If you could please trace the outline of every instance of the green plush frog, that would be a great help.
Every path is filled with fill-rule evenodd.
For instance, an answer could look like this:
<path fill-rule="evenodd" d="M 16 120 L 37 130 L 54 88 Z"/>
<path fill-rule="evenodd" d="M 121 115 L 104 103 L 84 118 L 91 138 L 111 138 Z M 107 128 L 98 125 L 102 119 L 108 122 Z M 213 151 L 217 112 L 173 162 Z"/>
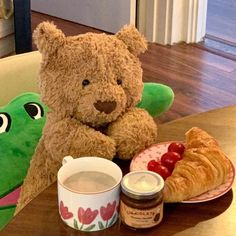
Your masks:
<path fill-rule="evenodd" d="M 0 229 L 2 229 L 10 220 L 13 216 L 18 198 L 20 193 L 20 188 L 27 173 L 31 158 L 38 142 L 41 136 L 43 127 L 45 123 L 45 116 L 47 109 L 40 101 L 39 95 L 35 93 L 25 93 L 17 97 L 4 107 L 0 108 Z"/>

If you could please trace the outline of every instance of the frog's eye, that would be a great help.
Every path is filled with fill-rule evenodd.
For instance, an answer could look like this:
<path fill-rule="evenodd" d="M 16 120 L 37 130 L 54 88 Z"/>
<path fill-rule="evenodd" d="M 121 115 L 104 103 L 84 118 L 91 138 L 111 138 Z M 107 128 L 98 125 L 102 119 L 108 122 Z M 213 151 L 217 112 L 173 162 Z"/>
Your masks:
<path fill-rule="evenodd" d="M 0 113 L 0 133 L 8 132 L 10 128 L 11 124 L 11 119 L 9 115 L 10 114 L 4 113 Z"/>
<path fill-rule="evenodd" d="M 29 116 L 33 119 L 39 119 L 43 117 L 44 113 L 43 109 L 41 105 L 37 103 L 30 102 L 30 103 L 25 104 L 24 107 Z"/>

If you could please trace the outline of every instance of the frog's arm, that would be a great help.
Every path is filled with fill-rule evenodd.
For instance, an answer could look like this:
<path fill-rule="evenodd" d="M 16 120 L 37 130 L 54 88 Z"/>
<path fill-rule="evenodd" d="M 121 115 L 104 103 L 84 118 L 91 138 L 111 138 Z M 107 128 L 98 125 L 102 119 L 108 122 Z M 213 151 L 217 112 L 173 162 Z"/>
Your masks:
<path fill-rule="evenodd" d="M 148 111 L 151 116 L 155 117 L 160 115 L 168 110 L 171 106 L 173 102 L 174 98 L 174 94 L 173 90 L 169 87 L 165 85 L 157 83 L 144 83 L 144 87 L 141 101 L 137 104 L 137 107 L 142 108 Z"/>

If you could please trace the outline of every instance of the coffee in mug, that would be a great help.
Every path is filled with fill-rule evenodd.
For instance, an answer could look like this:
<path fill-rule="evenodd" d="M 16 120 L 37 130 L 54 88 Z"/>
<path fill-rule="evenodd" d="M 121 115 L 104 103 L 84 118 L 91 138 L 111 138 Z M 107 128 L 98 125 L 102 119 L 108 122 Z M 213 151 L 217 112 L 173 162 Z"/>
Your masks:
<path fill-rule="evenodd" d="M 118 165 L 111 161 L 100 157 L 82 157 L 73 159 L 70 155 L 63 158 L 62 165 L 57 174 L 58 192 L 58 208 L 61 219 L 69 226 L 78 230 L 87 232 L 103 230 L 115 224 L 119 218 L 118 207 L 119 209 L 120 191 L 120 185 L 122 177 L 122 172 Z"/>
<path fill-rule="evenodd" d="M 116 184 L 116 180 L 112 176 L 102 172 L 96 171 L 80 171 L 68 177 L 63 183 L 65 186 L 74 191 L 81 193 L 87 193 L 98 192 L 107 190 L 111 188 Z"/>

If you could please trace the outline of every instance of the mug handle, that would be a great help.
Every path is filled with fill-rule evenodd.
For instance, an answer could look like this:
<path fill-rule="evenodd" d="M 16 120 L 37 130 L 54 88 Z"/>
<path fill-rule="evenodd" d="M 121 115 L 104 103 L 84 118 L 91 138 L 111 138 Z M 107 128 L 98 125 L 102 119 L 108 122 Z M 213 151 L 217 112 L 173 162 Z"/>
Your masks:
<path fill-rule="evenodd" d="M 64 165 L 73 160 L 74 160 L 72 156 L 65 156 L 62 161 L 62 165 Z"/>

